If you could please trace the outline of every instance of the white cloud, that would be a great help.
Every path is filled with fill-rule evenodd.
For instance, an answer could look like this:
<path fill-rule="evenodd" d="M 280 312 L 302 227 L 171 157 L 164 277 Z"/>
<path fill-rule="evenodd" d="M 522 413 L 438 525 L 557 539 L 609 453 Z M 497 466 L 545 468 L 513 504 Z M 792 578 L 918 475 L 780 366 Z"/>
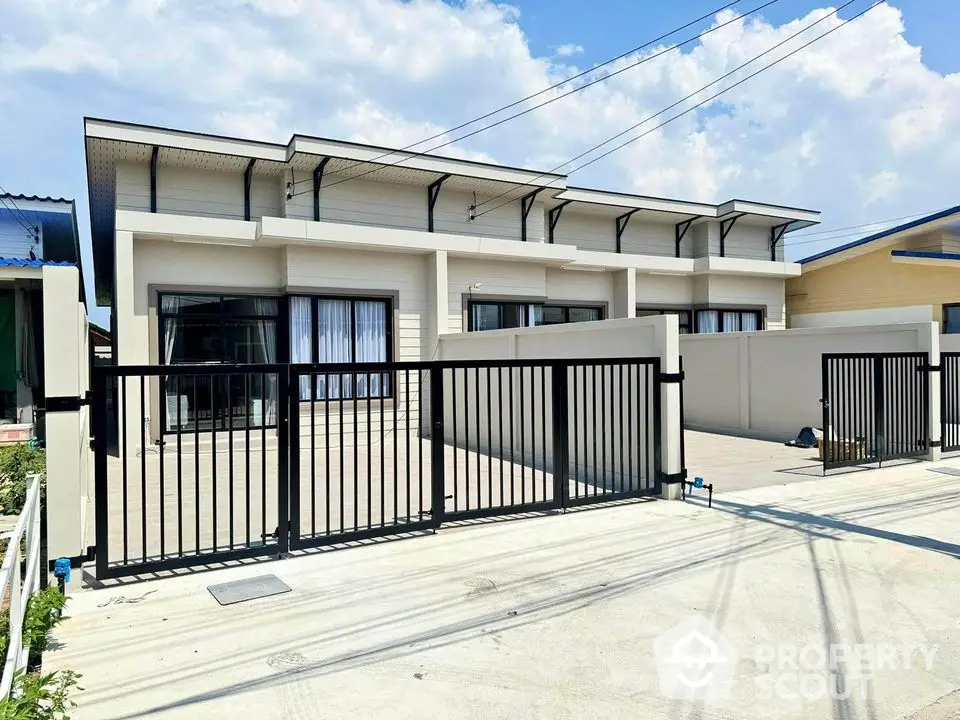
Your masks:
<path fill-rule="evenodd" d="M 580 46 L 573 42 L 552 48 L 553 58 L 533 55 L 523 31 L 523 17 L 510 5 L 484 0 L 450 4 L 434 0 L 233 0 L 27 0 L 7 6 L 0 41 L 0 89 L 7 98 L 30 98 L 4 105 L 0 135 L 28 139 L 42 131 L 51 156 L 30 161 L 30 187 L 83 197 L 84 171 L 79 153 L 79 117 L 86 114 L 281 141 L 294 132 L 403 146 L 535 92 L 574 73 Z M 954 182 L 960 147 L 960 75 L 941 75 L 923 65 L 920 49 L 907 42 L 900 10 L 888 3 L 723 96 L 720 102 L 681 118 L 571 177 L 574 183 L 701 200 L 724 200 L 734 196 L 822 209 L 829 225 L 850 225 L 955 203 Z M 755 17 L 741 20 L 705 37 L 701 44 L 652 60 L 613 79 L 439 152 L 548 170 L 713 80 L 829 12 L 818 8 L 778 27 Z M 77 165 L 65 189 L 61 153 L 67 152 Z M 0 167 L 22 167 L 10 160 L 16 148 L 0 148 Z M 767 63 L 812 37 L 811 32 L 764 59 Z M 817 34 L 841 22 L 833 15 L 817 25 Z M 651 128 L 671 113 L 644 124 L 626 139 Z M 631 56 L 615 63 L 614 70 L 637 60 Z M 434 147 L 456 133 L 417 148 Z"/>
<path fill-rule="evenodd" d="M 582 45 L 572 43 L 568 43 L 557 46 L 554 50 L 555 55 L 562 57 L 568 57 L 583 53 L 584 49 Z"/>

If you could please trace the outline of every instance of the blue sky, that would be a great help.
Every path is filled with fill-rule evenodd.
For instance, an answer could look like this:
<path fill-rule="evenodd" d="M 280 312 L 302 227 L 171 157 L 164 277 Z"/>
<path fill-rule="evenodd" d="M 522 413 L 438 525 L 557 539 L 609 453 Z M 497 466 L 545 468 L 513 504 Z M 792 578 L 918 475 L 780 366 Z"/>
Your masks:
<path fill-rule="evenodd" d="M 282 142 L 297 132 L 396 146 L 407 145 L 533 92 L 649 40 L 722 4 L 722 0 L 516 0 L 508 4 L 477 0 L 449 3 L 438 0 L 141 0 L 24 0 L 4 6 L 0 45 L 0 183 L 10 191 L 77 198 L 83 242 L 89 241 L 81 118 L 87 115 Z M 954 0 L 889 0 L 861 18 L 708 105 L 571 176 L 571 184 L 706 201 L 742 198 L 822 210 L 824 228 L 787 237 L 787 257 L 797 259 L 878 228 L 825 231 L 957 205 L 955 181 L 960 155 L 960 56 L 949 30 L 960 25 L 960 4 Z M 819 18 L 818 33 L 838 25 L 822 1 L 780 0 L 768 9 L 590 89 L 441 152 L 548 170 L 713 80 Z M 700 24 L 702 30 L 736 17 L 729 11 Z M 843 17 L 868 6 L 871 0 L 857 0 Z M 743 0 L 734 7 L 742 12 L 762 2 Z"/>

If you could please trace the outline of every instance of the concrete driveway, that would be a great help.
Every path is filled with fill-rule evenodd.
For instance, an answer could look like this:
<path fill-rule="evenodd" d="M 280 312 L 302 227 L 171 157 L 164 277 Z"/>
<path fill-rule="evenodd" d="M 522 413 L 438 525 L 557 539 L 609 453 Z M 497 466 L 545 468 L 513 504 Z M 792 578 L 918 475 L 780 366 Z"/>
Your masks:
<path fill-rule="evenodd" d="M 74 718 L 256 718 L 283 720 L 354 717 L 423 718 L 846 718 L 943 720 L 960 711 L 960 524 L 960 477 L 931 472 L 929 464 L 907 466 L 717 495 L 711 511 L 698 502 L 655 501 L 613 506 L 546 517 L 454 527 L 429 536 L 76 594 L 44 669 L 71 668 L 84 674 Z M 727 698 L 672 700 L 662 693 L 654 640 L 699 616 L 725 638 L 726 652 L 717 668 L 733 677 Z M 287 594 L 221 608 L 206 591 L 206 585 L 273 572 L 293 589 Z M 893 660 L 867 669 L 840 655 L 832 676 L 815 662 L 830 646 L 894 648 Z M 835 699 L 818 692 L 821 674 L 850 688 L 849 698 Z M 789 665 L 790 648 L 814 650 L 808 665 Z"/>

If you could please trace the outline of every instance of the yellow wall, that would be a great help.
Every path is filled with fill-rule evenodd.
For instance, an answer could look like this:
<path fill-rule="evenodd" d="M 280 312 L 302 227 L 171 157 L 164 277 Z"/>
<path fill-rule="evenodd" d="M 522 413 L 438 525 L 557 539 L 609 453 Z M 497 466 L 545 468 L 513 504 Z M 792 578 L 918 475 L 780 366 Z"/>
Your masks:
<path fill-rule="evenodd" d="M 890 253 L 895 247 L 889 246 L 878 250 L 811 271 L 805 271 L 800 277 L 787 279 L 786 300 L 788 320 L 798 314 L 861 310 L 893 307 L 933 305 L 932 320 L 941 321 L 942 303 L 960 303 L 960 268 L 900 263 L 894 263 Z"/>

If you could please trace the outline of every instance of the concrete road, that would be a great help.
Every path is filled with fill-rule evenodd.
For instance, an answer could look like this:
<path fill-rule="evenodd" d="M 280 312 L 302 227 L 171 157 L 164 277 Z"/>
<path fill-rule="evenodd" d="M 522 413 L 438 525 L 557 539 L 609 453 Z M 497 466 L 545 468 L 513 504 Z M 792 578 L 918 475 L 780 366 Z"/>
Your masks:
<path fill-rule="evenodd" d="M 942 720 L 960 713 L 960 528 L 960 477 L 930 472 L 930 465 L 915 465 L 716 495 L 712 511 L 698 502 L 655 501 L 593 509 L 546 517 L 454 527 L 433 535 L 76 594 L 44 669 L 71 668 L 84 674 L 74 718 L 257 718 L 281 720 L 324 718 L 640 718 L 906 718 Z M 671 699 L 662 693 L 658 667 L 669 667 L 665 679 L 677 678 L 677 667 L 657 663 L 654 640 L 699 616 L 725 638 L 716 677 L 730 674 L 729 695 L 710 700 Z M 206 585 L 273 572 L 293 589 L 287 594 L 221 608 L 207 591 Z M 829 674 L 822 660 L 831 646 L 846 648 Z M 831 678 L 850 692 L 831 700 L 824 684 Z M 885 661 L 863 668 L 870 649 L 885 653 Z"/>

